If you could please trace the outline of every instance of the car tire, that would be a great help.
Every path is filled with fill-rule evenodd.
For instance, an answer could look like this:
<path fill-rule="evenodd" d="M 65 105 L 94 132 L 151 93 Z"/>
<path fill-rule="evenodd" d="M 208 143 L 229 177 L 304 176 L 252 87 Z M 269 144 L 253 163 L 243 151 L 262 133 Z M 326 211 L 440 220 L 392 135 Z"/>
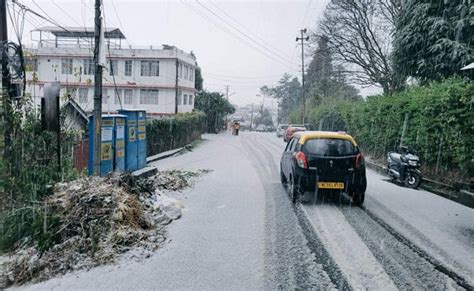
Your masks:
<path fill-rule="evenodd" d="M 365 192 L 357 191 L 353 193 L 353 198 L 352 196 L 353 203 L 357 206 L 362 206 L 364 202 L 365 198 Z"/>
<path fill-rule="evenodd" d="M 281 183 L 285 185 L 286 183 L 287 185 L 288 181 L 281 168 L 280 169 L 280 177 Z"/>
<path fill-rule="evenodd" d="M 299 196 L 299 192 L 296 185 L 294 180 L 293 177 L 290 176 L 289 184 L 288 188 L 290 197 L 293 204 L 295 204 L 298 200 Z"/>

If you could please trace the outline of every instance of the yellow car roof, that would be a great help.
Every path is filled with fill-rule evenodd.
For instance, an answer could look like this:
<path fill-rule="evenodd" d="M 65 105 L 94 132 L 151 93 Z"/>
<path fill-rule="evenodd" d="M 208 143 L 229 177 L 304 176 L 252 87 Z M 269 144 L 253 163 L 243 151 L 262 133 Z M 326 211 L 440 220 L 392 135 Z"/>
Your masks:
<path fill-rule="evenodd" d="M 357 146 L 357 144 L 353 138 L 353 137 L 344 132 L 319 131 L 301 131 L 296 133 L 295 132 L 294 137 L 299 137 L 299 141 L 297 141 L 301 144 L 305 144 L 306 141 L 310 139 L 326 138 L 333 139 L 341 139 L 350 141 L 354 146 Z"/>

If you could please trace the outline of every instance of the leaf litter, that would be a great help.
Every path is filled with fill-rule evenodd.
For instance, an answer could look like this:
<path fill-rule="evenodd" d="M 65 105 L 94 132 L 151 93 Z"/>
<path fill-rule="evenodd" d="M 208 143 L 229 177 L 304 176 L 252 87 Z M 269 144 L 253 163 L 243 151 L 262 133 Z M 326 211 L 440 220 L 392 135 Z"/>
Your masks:
<path fill-rule="evenodd" d="M 180 199 L 170 197 L 191 186 L 204 174 L 210 170 L 186 171 L 172 170 L 159 172 L 149 178 L 135 178 L 131 175 L 113 173 L 106 177 L 86 177 L 67 183 L 58 183 L 54 186 L 52 195 L 44 199 L 44 207 L 48 217 L 56 217 L 59 221 L 55 225 L 53 235 L 55 242 L 49 249 L 42 252 L 38 245 L 24 244 L 8 255 L 7 259 L 0 261 L 0 289 L 15 284 L 22 284 L 26 282 L 39 282 L 74 270 L 87 269 L 101 265 L 113 263 L 126 256 L 139 259 L 148 257 L 165 243 L 167 239 L 166 225 L 181 217 L 183 205 Z M 46 229 L 49 221 L 45 221 Z"/>

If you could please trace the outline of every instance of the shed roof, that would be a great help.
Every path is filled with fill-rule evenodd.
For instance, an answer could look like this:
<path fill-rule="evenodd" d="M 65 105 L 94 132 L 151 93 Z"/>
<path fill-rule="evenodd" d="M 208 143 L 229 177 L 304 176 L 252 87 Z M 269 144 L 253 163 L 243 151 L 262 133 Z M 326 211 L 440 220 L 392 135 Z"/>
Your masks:
<path fill-rule="evenodd" d="M 69 27 L 47 26 L 46 26 L 35 29 L 35 31 L 47 32 L 51 33 L 57 37 L 67 37 L 74 38 L 78 37 L 89 38 L 93 38 L 95 33 L 94 28 L 90 27 Z M 115 28 L 111 27 L 105 29 L 105 38 L 114 39 L 125 39 L 124 35 L 119 28 Z"/>

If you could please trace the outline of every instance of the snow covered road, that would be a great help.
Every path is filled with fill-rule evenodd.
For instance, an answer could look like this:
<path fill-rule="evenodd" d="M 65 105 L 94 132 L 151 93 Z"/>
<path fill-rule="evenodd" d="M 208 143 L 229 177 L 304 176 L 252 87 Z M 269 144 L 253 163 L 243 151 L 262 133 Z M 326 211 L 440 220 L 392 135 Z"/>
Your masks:
<path fill-rule="evenodd" d="M 365 208 L 352 207 L 347 199 L 326 199 L 322 202 L 293 206 L 279 180 L 279 159 L 285 144 L 272 133 L 243 133 L 236 137 L 229 134 L 205 135 L 205 141 L 191 152 L 156 162 L 158 169 L 213 170 L 192 188 L 183 192 L 185 209 L 182 218 L 169 226 L 170 243 L 151 257 L 140 262 L 132 261 L 71 274 L 41 283 L 23 287 L 27 289 L 85 289 L 89 290 L 148 289 L 325 289 L 331 288 L 381 290 L 405 289 L 429 290 L 459 290 L 473 288 L 474 268 L 474 210 L 427 192 L 407 189 L 386 181 L 385 177 L 368 170 L 368 186 Z"/>

